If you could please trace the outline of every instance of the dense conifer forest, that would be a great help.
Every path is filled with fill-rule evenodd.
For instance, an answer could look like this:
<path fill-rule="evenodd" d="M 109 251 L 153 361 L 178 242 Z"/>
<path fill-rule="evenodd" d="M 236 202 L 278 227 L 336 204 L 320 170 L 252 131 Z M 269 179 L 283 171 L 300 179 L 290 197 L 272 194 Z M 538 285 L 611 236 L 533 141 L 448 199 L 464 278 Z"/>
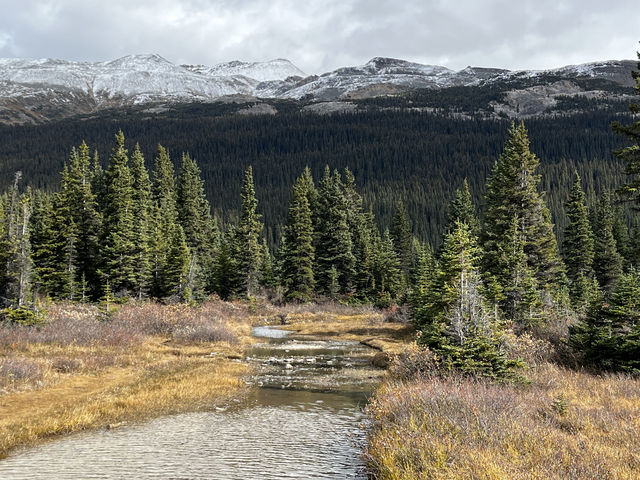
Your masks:
<path fill-rule="evenodd" d="M 198 125 L 183 119 L 154 126 L 183 129 L 182 142 L 193 141 L 194 151 L 207 147 L 219 161 L 205 173 L 188 147 L 180 156 L 158 143 L 151 159 L 137 143 L 129 147 L 122 130 L 117 132 L 106 157 L 83 141 L 70 150 L 58 182 L 17 172 L 0 200 L 0 299 L 6 320 L 37 325 L 43 304 L 50 300 L 109 303 L 152 298 L 163 302 L 198 302 L 215 293 L 224 299 L 266 296 L 277 303 L 328 299 L 386 307 L 408 303 L 420 335 L 418 341 L 437 354 L 443 366 L 490 377 L 511 378 L 520 361 L 503 353 L 505 327 L 555 341 L 553 325 L 569 325 L 569 341 L 583 361 L 607 368 L 634 370 L 639 369 L 640 229 L 627 226 L 638 214 L 624 209 L 638 204 L 640 121 L 613 124 L 617 139 L 603 132 L 607 116 L 565 117 L 526 124 L 447 119 L 428 115 L 384 112 L 366 116 L 281 116 L 266 120 L 223 118 Z M 148 140 L 144 122 L 132 122 L 126 126 Z M 225 181 L 237 175 L 242 183 L 231 189 Z M 206 126 L 217 129 L 215 135 L 198 137 Z M 536 148 L 555 160 L 543 165 Z M 608 149 L 623 144 L 611 152 L 617 160 L 606 160 Z M 553 226 L 554 211 L 563 224 Z M 262 192 L 256 188 L 256 179 L 262 177 Z M 89 121 L 84 128 L 105 127 Z M 265 216 L 275 223 L 265 230 Z M 313 158 L 314 169 L 302 164 Z M 286 214 L 276 213 L 282 202 Z M 530 144 L 533 134 L 542 136 Z"/>
<path fill-rule="evenodd" d="M 158 142 L 175 158 L 187 151 L 200 167 L 207 197 L 219 219 L 237 221 L 240 210 L 238 192 L 246 167 L 253 165 L 256 191 L 261 201 L 257 210 L 262 214 L 270 246 L 278 243 L 286 213 L 290 190 L 297 175 L 308 165 L 314 178 L 321 178 L 325 165 L 339 170 L 350 169 L 366 205 L 371 207 L 381 228 L 390 227 L 397 201 L 403 201 L 412 220 L 412 232 L 421 239 L 440 243 L 446 218 L 446 206 L 465 177 L 476 205 L 482 206 L 486 178 L 501 151 L 510 121 L 385 108 L 390 99 L 362 101 L 378 105 L 378 109 L 348 114 L 320 115 L 301 113 L 294 102 L 277 102 L 279 113 L 273 116 L 251 116 L 233 115 L 228 105 L 202 104 L 180 107 L 165 113 L 151 114 L 136 109 L 104 116 L 37 126 L 0 127 L 0 189 L 10 186 L 15 171 L 23 171 L 25 185 L 54 192 L 59 186 L 58 174 L 68 156 L 69 146 L 85 142 L 98 152 L 101 165 L 106 167 L 113 141 L 113 134 L 120 128 L 125 134 L 129 151 L 137 141 L 150 169 Z M 574 168 L 579 171 L 589 204 L 595 202 L 595 193 L 620 186 L 624 180 L 622 164 L 610 153 L 624 143 L 610 128 L 613 120 L 627 121 L 627 106 L 601 108 L 592 100 L 590 107 L 570 114 L 526 120 L 533 149 L 540 159 L 541 189 L 545 192 L 553 219 L 561 235 L 567 220 L 562 206 L 571 188 Z M 447 93 L 452 102 L 470 93 L 456 91 Z M 422 97 L 431 98 L 428 92 L 407 100 L 419 105 Z M 401 106 L 402 98 L 392 101 Z"/>

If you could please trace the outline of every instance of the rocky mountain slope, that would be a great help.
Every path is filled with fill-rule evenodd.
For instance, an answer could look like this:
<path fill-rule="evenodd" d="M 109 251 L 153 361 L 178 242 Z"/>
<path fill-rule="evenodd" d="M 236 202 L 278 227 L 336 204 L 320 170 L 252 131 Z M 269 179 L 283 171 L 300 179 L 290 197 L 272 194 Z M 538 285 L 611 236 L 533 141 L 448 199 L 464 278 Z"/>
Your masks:
<path fill-rule="evenodd" d="M 90 114 L 104 110 L 123 107 L 148 106 L 152 113 L 172 105 L 197 102 L 229 102 L 247 105 L 237 110 L 242 114 L 272 114 L 278 111 L 268 99 L 283 99 L 299 102 L 302 110 L 318 113 L 353 111 L 364 106 L 354 103 L 366 99 L 404 95 L 411 92 L 443 92 L 458 88 L 491 89 L 500 93 L 486 101 L 486 114 L 516 117 L 539 115 L 554 109 L 566 97 L 625 101 L 633 84 L 630 73 L 637 65 L 632 61 L 606 61 L 542 71 L 511 71 L 499 69 L 471 67 L 456 71 L 440 66 L 419 64 L 396 59 L 376 57 L 362 66 L 346 67 L 317 76 L 308 76 L 286 59 L 250 63 L 235 61 L 212 66 L 198 65 L 176 65 L 157 55 L 131 55 L 111 61 L 94 63 L 51 60 L 0 59 L 0 123 L 9 124 L 41 123 L 80 114 Z M 449 106 L 444 94 L 441 105 L 433 99 L 422 108 L 436 112 Z"/>

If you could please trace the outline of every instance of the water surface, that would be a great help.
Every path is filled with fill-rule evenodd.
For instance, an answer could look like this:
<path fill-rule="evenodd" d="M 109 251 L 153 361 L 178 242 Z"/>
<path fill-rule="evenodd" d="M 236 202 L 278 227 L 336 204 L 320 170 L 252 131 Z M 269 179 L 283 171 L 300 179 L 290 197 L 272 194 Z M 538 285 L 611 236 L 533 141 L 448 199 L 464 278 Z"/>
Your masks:
<path fill-rule="evenodd" d="M 257 373 L 251 380 L 254 387 L 247 403 L 241 407 L 167 416 L 113 430 L 101 430 L 73 435 L 19 452 L 0 462 L 0 479 L 222 479 L 366 479 L 363 463 L 359 456 L 363 435 L 361 426 L 366 395 L 379 374 L 368 365 L 370 351 L 364 346 L 351 342 L 287 339 L 288 332 L 268 327 L 254 329 L 254 334 L 263 338 L 248 352 L 246 360 L 255 366 Z"/>

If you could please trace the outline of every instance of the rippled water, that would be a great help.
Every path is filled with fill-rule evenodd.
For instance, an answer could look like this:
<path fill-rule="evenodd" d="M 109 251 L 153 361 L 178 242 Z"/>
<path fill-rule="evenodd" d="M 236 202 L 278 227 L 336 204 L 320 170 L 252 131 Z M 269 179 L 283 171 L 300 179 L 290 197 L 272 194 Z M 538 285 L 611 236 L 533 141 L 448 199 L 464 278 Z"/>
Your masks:
<path fill-rule="evenodd" d="M 366 479 L 363 464 L 359 456 L 363 435 L 361 427 L 363 416 L 361 409 L 366 400 L 365 393 L 373 378 L 364 362 L 364 347 L 348 342 L 307 342 L 285 340 L 271 329 L 253 331 L 268 339 L 254 348 L 247 360 L 255 364 L 259 372 L 253 381 L 264 388 L 255 388 L 247 406 L 223 411 L 189 413 L 159 418 L 149 422 L 107 431 L 103 430 L 73 435 L 14 455 L 0 462 L 0 479 L 119 479 L 124 478 L 147 479 Z M 355 370 L 363 371 L 354 377 Z"/>

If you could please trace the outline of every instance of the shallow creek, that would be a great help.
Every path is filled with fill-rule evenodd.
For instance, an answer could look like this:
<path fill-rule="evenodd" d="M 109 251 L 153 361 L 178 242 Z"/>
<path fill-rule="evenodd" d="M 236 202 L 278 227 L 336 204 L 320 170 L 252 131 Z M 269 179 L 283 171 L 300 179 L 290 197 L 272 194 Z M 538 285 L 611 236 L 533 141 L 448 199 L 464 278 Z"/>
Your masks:
<path fill-rule="evenodd" d="M 358 343 L 299 337 L 269 326 L 253 328 L 257 341 L 248 352 L 245 360 L 255 367 L 256 373 L 249 381 L 253 386 L 249 400 L 241 406 L 202 412 L 173 415 L 112 430 L 101 430 L 76 434 L 29 449 L 22 450 L 0 462 L 0 479 L 116 479 L 125 478 L 148 479 L 365 479 L 364 466 L 359 456 L 363 435 L 361 426 L 363 419 L 362 409 L 368 393 L 379 378 L 380 371 L 369 366 L 372 350 Z"/>

